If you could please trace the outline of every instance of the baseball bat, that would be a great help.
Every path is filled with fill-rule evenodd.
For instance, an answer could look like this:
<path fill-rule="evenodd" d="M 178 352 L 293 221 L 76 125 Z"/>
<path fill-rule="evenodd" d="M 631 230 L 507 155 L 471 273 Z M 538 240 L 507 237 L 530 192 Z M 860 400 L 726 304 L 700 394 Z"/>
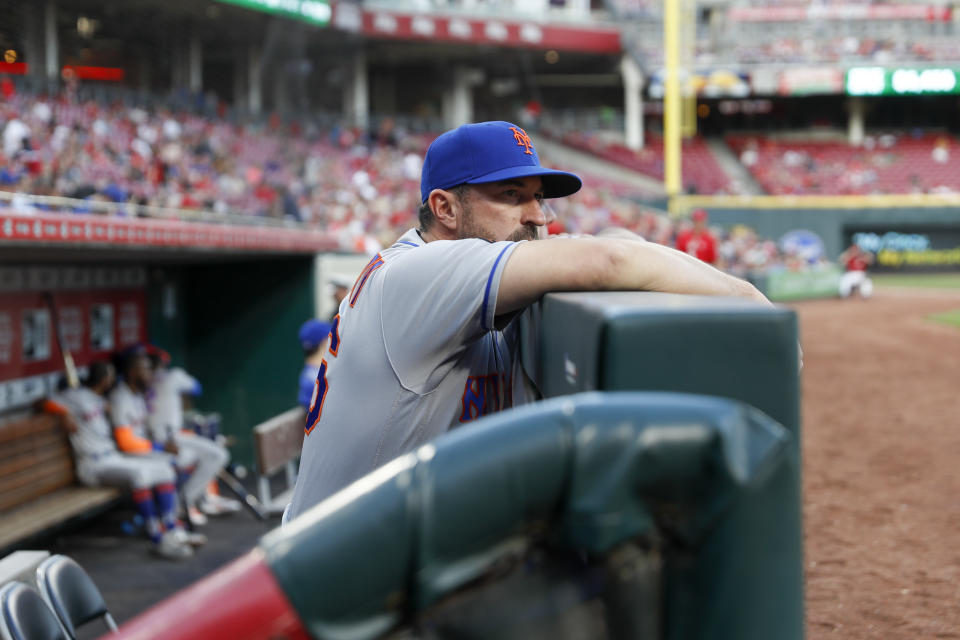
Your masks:
<path fill-rule="evenodd" d="M 248 492 L 244 486 L 231 474 L 226 469 L 221 469 L 217 475 L 218 479 L 222 481 L 227 488 L 238 498 L 243 506 L 259 520 L 264 521 L 269 520 L 267 515 L 258 499 Z"/>
<path fill-rule="evenodd" d="M 78 373 L 70 351 L 66 346 L 60 321 L 58 311 L 51 292 L 44 292 L 43 297 L 51 313 L 55 336 L 58 347 L 61 353 L 64 364 L 67 383 L 70 388 L 77 388 L 80 384 Z"/>

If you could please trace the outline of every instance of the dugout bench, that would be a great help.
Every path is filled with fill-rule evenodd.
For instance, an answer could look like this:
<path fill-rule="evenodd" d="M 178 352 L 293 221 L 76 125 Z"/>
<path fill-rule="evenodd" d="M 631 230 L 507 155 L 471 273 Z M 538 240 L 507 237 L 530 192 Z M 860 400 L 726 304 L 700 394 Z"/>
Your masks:
<path fill-rule="evenodd" d="M 63 524 L 69 520 L 99 512 L 121 500 L 124 494 L 116 488 L 84 487 L 77 483 L 73 456 L 67 435 L 61 425 L 59 417 L 47 414 L 23 414 L 10 417 L 0 424 L 0 552 L 13 547 L 19 542 Z"/>
<path fill-rule="evenodd" d="M 280 515 L 290 500 L 297 476 L 297 464 L 301 451 L 304 434 L 305 411 L 298 406 L 271 418 L 257 425 L 253 428 L 258 480 L 258 495 L 260 502 L 270 515 Z M 278 495 L 273 495 L 272 478 L 282 470 L 285 486 Z"/>

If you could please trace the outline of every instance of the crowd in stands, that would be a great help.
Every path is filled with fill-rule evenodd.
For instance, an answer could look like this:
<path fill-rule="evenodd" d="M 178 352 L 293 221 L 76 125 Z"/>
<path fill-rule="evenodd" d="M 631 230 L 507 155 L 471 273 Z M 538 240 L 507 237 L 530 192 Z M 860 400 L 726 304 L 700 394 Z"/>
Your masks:
<path fill-rule="evenodd" d="M 153 112 L 116 104 L 80 103 L 15 94 L 0 109 L 3 148 L 0 157 L 0 190 L 26 194 L 61 196 L 88 202 L 70 208 L 76 213 L 90 213 L 92 201 L 117 203 L 121 215 L 137 215 L 145 207 L 185 210 L 201 209 L 219 213 L 292 220 L 321 228 L 337 237 L 344 248 L 363 250 L 390 242 L 414 223 L 422 157 L 433 136 L 406 133 L 387 119 L 371 134 L 348 128 L 323 129 L 310 123 L 288 124 L 273 118 L 263 123 L 238 124 L 181 111 L 158 110 Z M 638 208 L 628 196 L 638 195 L 636 187 L 586 175 L 588 186 L 576 203 L 557 203 L 561 214 L 581 218 L 609 218 L 610 212 Z M 10 203 L 14 209 L 25 213 L 38 206 L 24 199 Z"/>
<path fill-rule="evenodd" d="M 496 12 L 502 14 L 540 15 L 545 11 L 553 9 L 561 9 L 578 8 L 583 5 L 565 0 L 396 0 L 380 0 L 381 3 L 395 9 L 411 9 L 421 11 L 437 11 Z"/>
<path fill-rule="evenodd" d="M 960 41 L 956 37 L 935 39 L 919 37 L 859 37 L 851 35 L 825 36 L 802 35 L 795 29 L 791 35 L 777 35 L 775 31 L 766 37 L 744 35 L 718 46 L 704 40 L 697 43 L 694 59 L 695 65 L 702 68 L 708 68 L 715 65 L 790 64 L 822 65 L 863 64 L 890 64 L 928 62 L 952 62 L 960 59 Z M 659 39 L 637 46 L 646 66 L 659 67 L 664 63 L 664 49 Z"/>
<path fill-rule="evenodd" d="M 116 203 L 118 215 L 145 215 L 151 206 L 174 211 L 205 210 L 228 217 L 231 213 L 303 224 L 329 232 L 345 250 L 373 253 L 415 225 L 419 176 L 423 153 L 435 134 L 413 134 L 385 119 L 370 133 L 343 127 L 323 128 L 310 123 L 285 123 L 274 117 L 259 123 L 241 123 L 179 111 L 134 109 L 123 105 L 12 95 L 0 108 L 0 190 L 21 194 L 64 196 L 75 200 L 66 208 L 76 214 L 90 214 L 93 201 Z M 949 167 L 960 152 L 956 139 L 942 134 L 890 134 L 869 138 L 858 148 L 842 142 L 787 142 L 760 136 L 729 136 L 726 141 L 765 192 L 775 194 L 960 193 L 960 177 Z M 665 215 L 640 203 L 646 193 L 622 181 L 596 177 L 545 154 L 543 163 L 581 173 L 586 185 L 577 195 L 552 202 L 558 219 L 553 228 L 575 233 L 591 233 L 608 226 L 620 226 L 669 245 L 679 232 Z M 663 177 L 663 142 L 657 135 L 648 135 L 646 147 L 638 152 L 592 133 L 563 134 L 562 142 L 661 181 Z M 685 141 L 683 160 L 684 189 L 691 194 L 740 194 L 741 186 L 727 177 L 703 138 Z M 729 240 L 728 263 L 747 266 L 781 260 L 773 245 L 740 233 Z M 21 214 L 46 206 L 15 198 L 6 204 Z"/>
<path fill-rule="evenodd" d="M 960 193 L 960 177 L 955 168 L 955 161 L 960 155 L 960 143 L 954 138 L 945 134 L 919 133 L 892 133 L 866 137 L 862 145 L 854 146 L 838 141 L 790 141 L 758 136 L 728 136 L 727 142 L 764 190 L 774 195 L 836 195 L 901 194 L 939 194 Z"/>
<path fill-rule="evenodd" d="M 660 15 L 662 4 L 653 0 L 606 0 L 607 5 L 613 8 L 617 15 L 625 17 L 639 17 L 655 15 Z M 822 0 L 742 0 L 735 4 L 739 6 L 778 7 L 809 7 L 823 5 Z M 902 4 L 897 0 L 844 0 L 838 4 L 849 5 L 875 5 Z"/>
<path fill-rule="evenodd" d="M 866 135 L 861 145 L 850 145 L 846 140 L 814 141 L 785 140 L 763 135 L 728 135 L 724 141 L 765 193 L 773 195 L 805 195 L 934 194 L 960 193 L 960 177 L 951 161 L 960 157 L 960 141 L 948 134 L 914 131 Z M 566 144 L 659 180 L 663 179 L 663 140 L 655 135 L 648 135 L 647 144 L 638 152 L 598 134 L 578 132 L 563 133 L 561 140 Z M 714 195 L 743 193 L 743 186 L 726 176 L 704 139 L 695 138 L 683 142 L 682 171 L 684 188 L 687 193 Z"/>
<path fill-rule="evenodd" d="M 698 56 L 699 61 L 705 64 L 735 61 L 745 64 L 791 63 L 806 64 L 849 63 L 872 63 L 885 64 L 915 62 L 954 61 L 960 59 L 960 44 L 956 39 L 944 40 L 857 37 L 848 35 L 828 38 L 800 37 L 783 37 L 767 41 L 747 39 L 742 39 L 723 52 L 701 51 Z"/>
<path fill-rule="evenodd" d="M 596 134 L 577 132 L 568 132 L 561 137 L 563 143 L 662 181 L 664 177 L 663 140 L 659 135 L 648 133 L 645 146 L 638 151 L 631 150 L 621 142 L 607 140 Z M 685 190 L 692 193 L 711 194 L 741 193 L 740 187 L 729 179 L 718 163 L 705 141 L 701 138 L 684 140 L 682 158 L 682 173 Z"/>

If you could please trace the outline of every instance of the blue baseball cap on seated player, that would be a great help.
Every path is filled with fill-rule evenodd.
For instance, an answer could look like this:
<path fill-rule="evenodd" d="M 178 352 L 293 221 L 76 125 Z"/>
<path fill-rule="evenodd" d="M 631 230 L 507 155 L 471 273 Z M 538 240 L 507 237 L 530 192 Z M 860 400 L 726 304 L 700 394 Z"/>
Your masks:
<path fill-rule="evenodd" d="M 477 184 L 495 182 L 508 179 L 537 176 L 542 178 L 545 199 L 568 196 L 578 191 L 582 185 L 581 179 L 575 174 L 542 167 L 537 153 L 529 136 L 520 126 L 504 121 L 491 121 L 464 125 L 440 135 L 429 147 L 422 167 L 421 186 L 421 202 L 425 202 L 434 189 L 448 189 L 461 184 Z"/>
<path fill-rule="evenodd" d="M 323 342 L 327 337 L 331 330 L 331 323 L 314 319 L 310 319 L 303 323 L 299 331 L 298 336 L 301 346 L 306 351 L 315 351 Z"/>

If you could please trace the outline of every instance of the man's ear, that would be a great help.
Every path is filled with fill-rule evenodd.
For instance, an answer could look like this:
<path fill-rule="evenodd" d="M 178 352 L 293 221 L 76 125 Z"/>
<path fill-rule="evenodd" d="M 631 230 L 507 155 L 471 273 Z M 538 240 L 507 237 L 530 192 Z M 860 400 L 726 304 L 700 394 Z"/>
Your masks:
<path fill-rule="evenodd" d="M 434 216 L 436 222 L 445 232 L 456 235 L 457 225 L 457 215 L 459 211 L 459 202 L 457 197 L 453 192 L 441 189 L 435 189 L 429 194 L 427 202 Z"/>

